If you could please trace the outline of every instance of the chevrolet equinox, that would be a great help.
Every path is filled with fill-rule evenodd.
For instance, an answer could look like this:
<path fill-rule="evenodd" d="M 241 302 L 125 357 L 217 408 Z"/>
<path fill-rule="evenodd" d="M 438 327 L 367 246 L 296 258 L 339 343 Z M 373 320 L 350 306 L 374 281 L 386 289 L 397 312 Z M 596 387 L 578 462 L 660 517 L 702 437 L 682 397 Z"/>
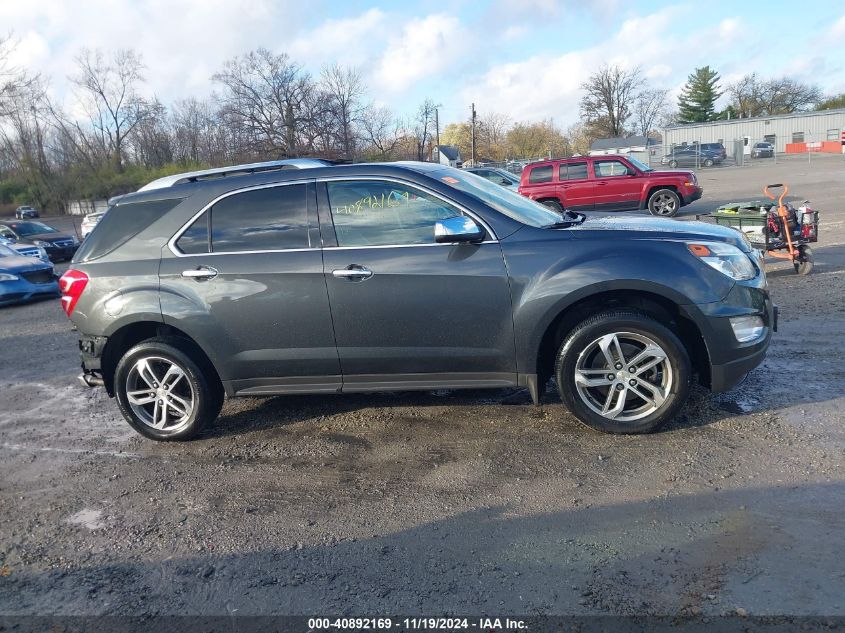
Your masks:
<path fill-rule="evenodd" d="M 742 234 L 729 228 L 657 218 L 597 219 L 550 209 L 476 175 L 430 163 L 328 165 L 325 161 L 294 159 L 168 176 L 117 200 L 85 240 L 61 281 L 63 308 L 78 330 L 84 383 L 104 386 L 134 430 L 154 440 L 182 440 L 194 436 L 218 416 L 225 397 L 448 389 L 526 387 L 536 405 L 551 377 L 568 409 L 584 424 L 607 433 L 651 432 L 674 417 L 684 405 L 694 378 L 714 391 L 728 390 L 763 359 L 777 320 L 760 261 Z"/>

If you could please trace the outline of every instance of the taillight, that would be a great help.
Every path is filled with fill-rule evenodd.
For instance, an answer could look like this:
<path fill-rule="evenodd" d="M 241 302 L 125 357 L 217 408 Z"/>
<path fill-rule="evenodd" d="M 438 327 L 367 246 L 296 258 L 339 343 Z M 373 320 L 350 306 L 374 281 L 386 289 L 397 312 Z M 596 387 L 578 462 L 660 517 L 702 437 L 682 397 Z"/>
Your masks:
<path fill-rule="evenodd" d="M 82 293 L 87 285 L 89 278 L 87 274 L 79 270 L 69 269 L 60 277 L 59 285 L 62 295 L 61 300 L 62 308 L 69 317 L 71 315 Z"/>

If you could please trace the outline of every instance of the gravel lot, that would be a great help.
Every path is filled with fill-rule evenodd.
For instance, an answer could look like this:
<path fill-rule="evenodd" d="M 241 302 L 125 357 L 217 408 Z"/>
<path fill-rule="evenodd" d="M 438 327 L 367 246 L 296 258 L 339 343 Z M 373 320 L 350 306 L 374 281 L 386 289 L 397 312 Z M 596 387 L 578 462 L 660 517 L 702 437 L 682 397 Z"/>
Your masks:
<path fill-rule="evenodd" d="M 800 278 L 783 262 L 768 266 L 772 293 L 781 310 L 781 326 L 765 363 L 734 391 L 716 397 L 696 390 L 685 415 L 663 433 L 632 437 L 601 435 L 577 424 L 551 392 L 542 408 L 532 407 L 524 393 L 488 391 L 229 400 L 217 424 L 196 442 L 158 445 L 133 434 L 103 390 L 79 387 L 76 339 L 56 300 L 0 309 L 0 614 L 356 614 L 360 615 L 476 613 L 491 615 L 572 614 L 734 614 L 845 615 L 845 429 L 845 364 L 840 346 L 845 338 L 845 160 L 840 156 L 782 159 L 774 166 L 702 170 L 704 199 L 683 210 L 684 219 L 724 202 L 757 197 L 765 182 L 788 182 L 797 199 L 810 198 L 823 215 L 815 273 Z"/>

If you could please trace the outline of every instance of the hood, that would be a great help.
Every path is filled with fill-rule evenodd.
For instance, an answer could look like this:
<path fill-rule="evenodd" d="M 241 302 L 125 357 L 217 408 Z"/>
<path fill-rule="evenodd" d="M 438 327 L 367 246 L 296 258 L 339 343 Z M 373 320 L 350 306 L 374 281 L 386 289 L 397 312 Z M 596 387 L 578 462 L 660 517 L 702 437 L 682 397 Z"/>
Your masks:
<path fill-rule="evenodd" d="M 645 173 L 649 178 L 664 177 L 687 178 L 691 179 L 694 175 L 694 172 L 687 170 L 655 170 Z"/>
<path fill-rule="evenodd" d="M 19 255 L 13 256 L 4 256 L 0 257 L 0 272 L 12 273 L 15 274 L 27 272 L 32 272 L 42 270 L 51 269 L 52 267 L 46 265 L 39 260 L 32 257 Z"/>
<path fill-rule="evenodd" d="M 617 231 L 619 239 L 655 239 L 715 241 L 731 243 L 747 253 L 750 249 L 747 242 L 741 233 L 731 228 L 697 221 L 684 221 L 646 216 L 621 218 L 613 217 L 600 217 L 588 218 L 581 224 L 565 230 L 572 231 L 576 237 L 583 236 L 585 232 L 596 231 Z"/>
<path fill-rule="evenodd" d="M 62 241 L 67 240 L 73 240 L 72 236 L 66 234 L 47 232 L 49 233 L 30 234 L 21 238 L 20 242 L 33 242 L 36 240 L 51 242 L 58 240 Z"/>

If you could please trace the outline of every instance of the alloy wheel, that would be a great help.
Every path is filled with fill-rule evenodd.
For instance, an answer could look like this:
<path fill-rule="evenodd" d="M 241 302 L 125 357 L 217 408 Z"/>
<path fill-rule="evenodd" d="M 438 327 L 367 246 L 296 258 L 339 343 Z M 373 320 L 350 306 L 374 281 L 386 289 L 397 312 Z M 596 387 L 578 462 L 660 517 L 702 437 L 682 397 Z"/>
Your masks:
<path fill-rule="evenodd" d="M 188 424 L 195 405 L 195 396 L 193 388 L 184 369 L 173 361 L 162 357 L 148 356 L 137 360 L 128 373 L 126 380 L 126 396 L 130 407 L 139 420 L 148 426 L 159 431 L 176 432 Z"/>
<path fill-rule="evenodd" d="M 654 208 L 658 215 L 672 215 L 676 209 L 676 201 L 670 194 L 659 194 L 654 201 Z"/>
<path fill-rule="evenodd" d="M 589 344 L 580 354 L 576 363 L 574 380 L 578 395 L 589 408 L 603 417 L 621 422 L 632 422 L 653 414 L 663 406 L 670 394 L 673 383 L 673 367 L 666 351 L 654 340 L 641 334 L 628 332 L 618 332 L 601 336 Z"/>

